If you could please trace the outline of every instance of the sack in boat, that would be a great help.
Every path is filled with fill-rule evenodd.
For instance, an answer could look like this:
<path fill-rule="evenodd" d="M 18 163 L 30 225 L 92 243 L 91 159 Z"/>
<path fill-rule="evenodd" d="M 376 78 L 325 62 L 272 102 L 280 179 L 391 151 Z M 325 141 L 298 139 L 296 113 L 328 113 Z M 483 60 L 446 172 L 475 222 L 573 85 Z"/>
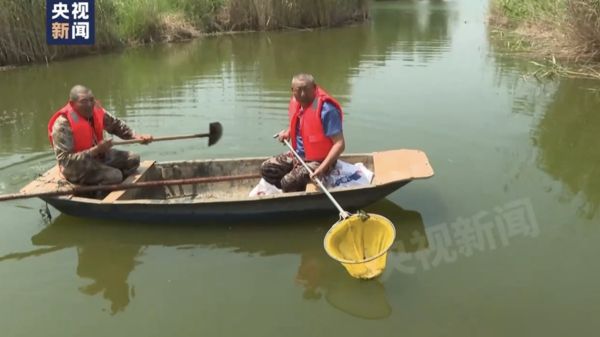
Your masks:
<path fill-rule="evenodd" d="M 352 164 L 344 161 L 338 160 L 334 168 L 331 169 L 327 176 L 324 177 L 324 184 L 327 188 L 346 187 L 369 185 L 371 182 L 374 174 L 361 163 Z"/>
<path fill-rule="evenodd" d="M 323 182 L 327 188 L 348 187 L 365 185 L 369 185 L 371 182 L 374 174 L 361 163 L 353 164 L 338 160 L 334 168 L 324 177 Z M 259 182 L 252 190 L 249 195 L 251 197 L 281 193 L 283 191 L 261 178 Z"/>
<path fill-rule="evenodd" d="M 282 190 L 264 180 L 264 178 L 261 178 L 259 182 L 251 191 L 249 195 L 251 197 L 281 193 L 282 193 Z"/>

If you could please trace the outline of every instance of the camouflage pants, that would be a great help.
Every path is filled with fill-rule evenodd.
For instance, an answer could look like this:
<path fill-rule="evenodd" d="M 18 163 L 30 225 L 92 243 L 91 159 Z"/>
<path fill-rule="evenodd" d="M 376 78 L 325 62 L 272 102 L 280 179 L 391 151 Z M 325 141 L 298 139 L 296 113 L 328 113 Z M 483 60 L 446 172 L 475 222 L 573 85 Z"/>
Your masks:
<path fill-rule="evenodd" d="M 131 152 L 112 149 L 106 153 L 103 159 L 91 159 L 85 162 L 85 164 L 77 168 L 64 168 L 63 174 L 67 180 L 73 183 L 85 185 L 104 185 L 121 183 L 125 177 L 135 172 L 139 166 L 140 162 L 140 156 Z"/>
<path fill-rule="evenodd" d="M 262 176 L 267 182 L 280 188 L 285 192 L 304 191 L 310 179 L 310 174 L 299 161 L 297 161 L 291 152 L 286 152 L 271 158 L 261 164 L 261 172 Z M 314 172 L 319 166 L 321 162 L 313 161 L 308 161 L 307 164 Z"/>

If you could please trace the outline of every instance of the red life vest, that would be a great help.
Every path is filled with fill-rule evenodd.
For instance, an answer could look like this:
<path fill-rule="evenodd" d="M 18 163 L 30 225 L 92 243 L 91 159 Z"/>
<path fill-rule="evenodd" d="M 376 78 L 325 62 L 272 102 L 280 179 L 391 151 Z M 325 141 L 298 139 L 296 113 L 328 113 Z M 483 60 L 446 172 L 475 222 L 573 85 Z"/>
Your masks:
<path fill-rule="evenodd" d="M 334 105 L 339 110 L 343 119 L 343 113 L 340 104 L 326 92 L 322 89 L 316 86 L 315 98 L 312 104 L 303 110 L 301 118 L 297 118 L 300 116 L 301 104 L 292 96 L 289 104 L 290 132 L 290 136 L 294 149 L 296 149 L 296 129 L 298 121 L 300 121 L 300 132 L 303 142 L 305 153 L 305 159 L 308 161 L 323 161 L 327 156 L 333 145 L 333 141 L 325 135 L 323 128 L 321 117 L 321 112 L 324 102 L 328 102 Z"/>
<path fill-rule="evenodd" d="M 74 152 L 80 152 L 86 150 L 103 140 L 103 133 L 104 125 L 103 121 L 104 117 L 104 109 L 98 104 L 95 105 L 93 109 L 93 127 L 87 119 L 74 110 L 70 102 L 69 102 L 52 116 L 48 124 L 48 134 L 51 145 L 53 145 L 52 130 L 56 119 L 61 116 L 65 116 L 68 120 L 70 124 L 73 136 L 74 146 Z"/>

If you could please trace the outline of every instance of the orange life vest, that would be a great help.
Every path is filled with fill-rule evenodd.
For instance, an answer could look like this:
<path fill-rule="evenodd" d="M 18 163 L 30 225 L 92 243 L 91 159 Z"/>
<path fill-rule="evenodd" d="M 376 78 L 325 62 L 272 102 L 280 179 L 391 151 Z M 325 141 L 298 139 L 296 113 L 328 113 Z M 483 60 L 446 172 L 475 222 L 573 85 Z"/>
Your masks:
<path fill-rule="evenodd" d="M 93 126 L 88 120 L 88 119 L 80 115 L 72 106 L 70 102 L 69 102 L 52 116 L 48 124 L 48 135 L 51 145 L 53 145 L 52 132 L 53 126 L 57 118 L 64 115 L 68 120 L 70 124 L 73 136 L 74 146 L 74 152 L 80 152 L 86 150 L 103 140 L 103 133 L 104 125 L 103 121 L 104 117 L 104 109 L 98 104 L 95 105 L 93 109 Z"/>
<path fill-rule="evenodd" d="M 296 129 L 298 121 L 300 121 L 300 134 L 302 138 L 305 152 L 305 159 L 308 161 L 323 161 L 327 156 L 333 145 L 333 141 L 325 135 L 323 128 L 321 117 L 321 113 L 324 102 L 328 102 L 334 105 L 340 113 L 343 120 L 343 113 L 340 104 L 325 91 L 316 86 L 315 98 L 312 104 L 303 110 L 301 119 L 300 117 L 301 105 L 292 95 L 289 105 L 290 131 L 290 136 L 294 149 L 296 149 Z"/>

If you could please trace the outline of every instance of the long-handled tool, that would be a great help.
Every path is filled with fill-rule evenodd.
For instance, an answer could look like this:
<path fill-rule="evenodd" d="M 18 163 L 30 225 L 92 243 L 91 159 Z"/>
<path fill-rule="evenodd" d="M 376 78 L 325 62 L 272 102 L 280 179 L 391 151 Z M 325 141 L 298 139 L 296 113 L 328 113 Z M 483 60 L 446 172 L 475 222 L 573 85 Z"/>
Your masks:
<path fill-rule="evenodd" d="M 370 214 L 360 211 L 353 215 L 344 210 L 325 187 L 318 177 L 313 177 L 313 179 L 339 211 L 340 220 L 331 227 L 324 238 L 324 247 L 328 255 L 341 263 L 354 278 L 371 279 L 381 274 L 385 268 L 387 252 L 395 240 L 395 226 L 386 218 L 377 214 Z M 300 163 L 304 166 L 312 177 L 313 172 L 285 138 L 284 142 Z"/>
<path fill-rule="evenodd" d="M 211 146 L 218 142 L 222 135 L 223 130 L 222 126 L 219 122 L 214 122 L 209 124 L 209 133 L 196 134 L 176 136 L 172 136 L 158 137 L 152 139 L 152 142 L 163 141 L 184 139 L 208 137 L 208 145 Z M 113 141 L 113 145 L 124 145 L 128 144 L 141 143 L 145 141 L 137 139 L 133 139 L 131 140 L 117 141 Z"/>
<path fill-rule="evenodd" d="M 340 218 L 343 219 L 350 217 L 350 213 L 344 210 L 334 198 L 326 188 L 318 177 L 314 177 L 313 179 L 317 184 L 339 211 Z M 289 142 L 288 140 L 283 140 L 290 150 L 303 166 L 306 168 L 311 176 L 313 172 L 303 159 L 297 153 Z"/>

